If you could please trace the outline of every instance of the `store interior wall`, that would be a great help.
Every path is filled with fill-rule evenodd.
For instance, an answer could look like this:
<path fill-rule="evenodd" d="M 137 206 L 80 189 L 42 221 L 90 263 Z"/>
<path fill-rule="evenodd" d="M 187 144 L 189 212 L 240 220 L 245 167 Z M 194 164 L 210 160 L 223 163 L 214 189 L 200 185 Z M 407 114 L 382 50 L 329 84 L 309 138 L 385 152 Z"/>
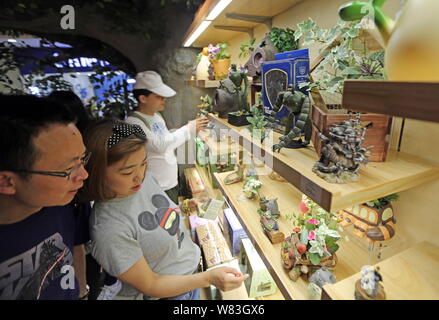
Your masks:
<path fill-rule="evenodd" d="M 439 190 L 439 180 L 400 193 L 400 200 L 394 202 L 395 216 L 397 221 L 395 241 L 389 242 L 388 247 L 382 253 L 382 259 L 387 258 L 421 241 L 427 241 L 439 247 L 439 233 L 437 229 L 439 222 L 439 199 L 437 195 Z M 273 18 L 273 27 L 297 29 L 297 24 L 311 17 L 319 26 L 329 28 L 335 25 L 338 20 L 337 10 L 343 4 L 348 0 L 305 0 L 286 11 Z M 435 123 L 406 119 L 400 149 L 402 151 L 434 162 L 439 163 L 439 149 L 436 144 L 439 136 L 439 123 Z M 233 64 L 244 65 L 248 58 L 239 58 L 240 44 L 249 40 L 248 33 L 237 33 L 236 37 L 229 41 Z M 402 0 L 388 0 L 384 6 L 384 11 L 392 17 L 396 17 L 401 5 Z M 392 130 L 392 136 L 390 149 L 395 150 L 397 149 L 400 132 L 401 118 L 394 118 L 395 125 Z M 257 44 L 269 30 L 262 24 L 254 28 L 254 34 Z M 318 54 L 318 47 L 310 47 L 310 58 L 311 62 Z"/>

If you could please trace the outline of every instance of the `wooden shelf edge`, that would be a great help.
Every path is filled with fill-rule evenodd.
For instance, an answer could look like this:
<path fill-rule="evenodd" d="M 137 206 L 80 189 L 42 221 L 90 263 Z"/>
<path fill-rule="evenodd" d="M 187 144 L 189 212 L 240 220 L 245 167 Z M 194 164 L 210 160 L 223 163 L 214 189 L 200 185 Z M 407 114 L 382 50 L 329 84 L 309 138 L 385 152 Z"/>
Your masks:
<path fill-rule="evenodd" d="M 434 122 L 439 122 L 439 83 L 425 82 L 410 82 L 388 81 L 381 81 L 347 80 L 344 84 L 343 99 L 342 104 L 343 108 L 365 112 L 378 113 L 394 116 Z"/>
<path fill-rule="evenodd" d="M 218 88 L 219 86 L 220 80 L 185 80 L 185 85 L 188 86 L 202 88 Z"/>
<path fill-rule="evenodd" d="M 260 144 L 254 142 L 239 132 L 240 127 L 235 127 L 229 124 L 223 119 L 219 120 L 216 116 L 209 114 L 209 119 L 222 129 L 229 129 L 231 138 L 261 160 L 266 159 L 266 154 L 271 155 L 273 160 L 269 167 L 275 171 L 295 187 L 314 201 L 327 211 L 334 212 L 344 209 L 351 205 L 366 202 L 392 193 L 404 191 L 435 180 L 439 179 L 439 165 L 427 160 L 420 159 L 415 156 L 403 153 L 390 152 L 388 158 L 404 162 L 405 166 L 413 167 L 417 166 L 418 173 L 384 181 L 378 181 L 373 184 L 364 186 L 362 190 L 351 191 L 348 183 L 344 189 L 340 184 L 333 186 L 317 176 L 314 178 L 310 168 L 305 171 L 302 166 L 293 167 L 286 163 L 281 158 L 282 156 L 269 150 L 264 150 Z M 385 168 L 393 169 L 391 160 L 387 160 L 387 162 L 368 164 L 368 166 Z M 361 174 L 366 176 L 371 174 L 372 170 L 367 167 Z M 315 154 L 315 162 L 319 158 Z M 310 152 L 308 150 L 295 152 Z"/>

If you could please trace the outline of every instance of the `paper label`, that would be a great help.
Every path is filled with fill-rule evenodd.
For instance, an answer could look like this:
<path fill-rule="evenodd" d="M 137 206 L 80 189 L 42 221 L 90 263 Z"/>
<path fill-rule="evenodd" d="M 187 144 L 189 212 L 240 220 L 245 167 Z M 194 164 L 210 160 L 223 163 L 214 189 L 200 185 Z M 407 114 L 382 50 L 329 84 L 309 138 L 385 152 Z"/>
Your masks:
<path fill-rule="evenodd" d="M 202 217 L 206 219 L 215 220 L 216 219 L 219 213 L 222 209 L 224 204 L 224 201 L 221 200 L 211 199 L 208 206 L 207 211 L 206 209 L 204 216 Z"/>

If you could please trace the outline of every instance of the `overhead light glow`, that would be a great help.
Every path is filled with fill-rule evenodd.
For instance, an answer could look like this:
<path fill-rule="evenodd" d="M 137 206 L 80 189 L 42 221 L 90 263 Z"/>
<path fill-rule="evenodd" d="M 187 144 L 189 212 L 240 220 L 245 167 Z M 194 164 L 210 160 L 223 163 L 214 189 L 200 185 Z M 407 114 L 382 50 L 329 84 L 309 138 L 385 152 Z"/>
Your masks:
<path fill-rule="evenodd" d="M 189 38 L 184 44 L 184 47 L 188 47 L 192 45 L 192 44 L 204 31 L 210 25 L 212 21 L 206 21 L 206 20 L 202 22 Z"/>
<path fill-rule="evenodd" d="M 16 43 L 18 41 L 15 39 L 8 39 L 7 41 L 12 43 Z"/>
<path fill-rule="evenodd" d="M 211 10 L 206 19 L 207 20 L 215 20 L 220 13 L 233 1 L 231 0 L 220 0 L 215 7 Z"/>

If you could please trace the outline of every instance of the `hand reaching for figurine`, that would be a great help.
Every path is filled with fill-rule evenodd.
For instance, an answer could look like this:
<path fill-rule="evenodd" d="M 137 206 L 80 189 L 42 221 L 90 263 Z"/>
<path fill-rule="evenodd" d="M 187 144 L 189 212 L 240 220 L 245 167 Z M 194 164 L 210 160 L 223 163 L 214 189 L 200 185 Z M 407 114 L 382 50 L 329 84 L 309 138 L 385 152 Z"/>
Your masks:
<path fill-rule="evenodd" d="M 192 132 L 198 133 L 200 131 L 205 129 L 209 122 L 209 119 L 205 117 L 200 117 L 198 118 L 197 118 L 188 122 L 189 130 Z"/>
<path fill-rule="evenodd" d="M 230 267 L 219 267 L 205 272 L 208 274 L 208 280 L 211 285 L 213 285 L 222 291 L 229 291 L 237 288 L 241 286 L 242 282 L 250 276 L 247 274 L 243 274 L 235 269 Z"/>
<path fill-rule="evenodd" d="M 205 129 L 209 122 L 209 119 L 206 117 L 201 117 L 196 119 L 197 123 L 197 129 L 196 127 L 197 133 L 200 131 Z"/>

